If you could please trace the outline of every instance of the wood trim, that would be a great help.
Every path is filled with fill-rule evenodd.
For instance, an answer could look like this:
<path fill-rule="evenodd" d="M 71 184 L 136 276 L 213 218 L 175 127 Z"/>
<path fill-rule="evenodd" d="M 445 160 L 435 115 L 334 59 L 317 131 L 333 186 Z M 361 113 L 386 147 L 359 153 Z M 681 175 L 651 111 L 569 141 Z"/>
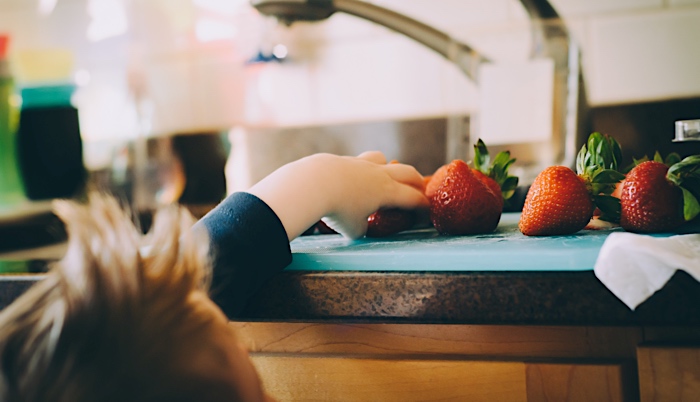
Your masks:
<path fill-rule="evenodd" d="M 641 329 L 634 327 L 574 327 L 552 326 L 492 326 L 425 324 L 344 324 L 231 322 L 251 352 L 318 354 L 393 355 L 438 355 L 442 354 L 514 358 L 535 357 L 629 359 L 636 359 L 636 347 L 642 340 Z"/>
<path fill-rule="evenodd" d="M 700 326 L 688 327 L 679 327 L 673 326 L 671 327 L 643 327 L 643 333 L 644 343 L 657 343 L 662 342 L 665 344 L 675 343 L 696 344 L 700 345 Z"/>

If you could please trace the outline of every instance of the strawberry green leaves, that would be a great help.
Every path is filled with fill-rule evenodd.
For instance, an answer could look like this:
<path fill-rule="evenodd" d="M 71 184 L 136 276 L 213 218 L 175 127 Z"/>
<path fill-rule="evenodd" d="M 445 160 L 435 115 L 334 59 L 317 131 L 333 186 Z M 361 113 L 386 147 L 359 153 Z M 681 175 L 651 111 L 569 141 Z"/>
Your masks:
<path fill-rule="evenodd" d="M 603 169 L 595 172 L 590 179 L 590 187 L 593 194 L 601 194 L 610 195 L 614 190 L 616 184 L 625 178 L 625 175 L 613 169 Z"/>
<path fill-rule="evenodd" d="M 595 131 L 589 137 L 587 143 L 583 145 L 577 156 L 576 165 L 577 175 L 592 177 L 597 171 L 607 169 L 617 170 L 618 166 L 622 159 L 621 149 L 619 143 L 613 138 Z"/>
<path fill-rule="evenodd" d="M 505 151 L 499 152 L 495 157 L 492 164 L 487 147 L 480 138 L 474 146 L 474 161 L 473 163 L 475 168 L 494 180 L 500 187 L 504 201 L 510 199 L 514 193 L 519 181 L 518 176 L 509 176 L 508 171 L 509 167 L 517 160 L 510 157 L 510 151 Z"/>
<path fill-rule="evenodd" d="M 639 159 L 633 158 L 633 162 L 625 168 L 621 170 L 626 173 L 628 172 L 636 166 L 646 161 L 652 160 L 658 162 L 666 164 L 667 166 L 671 166 L 681 161 L 681 158 L 679 154 L 674 152 L 670 153 L 664 159 L 661 155 L 657 150 L 654 155 L 653 159 L 651 159 L 646 155 Z"/>
<path fill-rule="evenodd" d="M 667 179 L 682 189 L 683 195 L 684 220 L 688 221 L 693 220 L 700 212 L 700 203 L 697 201 L 700 196 L 700 155 L 686 157 L 686 158 L 672 165 L 669 169 L 667 175 Z"/>
<path fill-rule="evenodd" d="M 589 137 L 587 143 L 583 145 L 577 156 L 576 165 L 577 174 L 584 179 L 596 205 L 601 211 L 600 219 L 615 223 L 619 222 L 621 208 L 619 199 L 610 196 L 615 189 L 616 184 L 626 177 L 617 170 L 622 158 L 620 144 L 613 138 L 595 131 Z"/>
<path fill-rule="evenodd" d="M 621 211 L 621 203 L 619 198 L 610 195 L 598 194 L 593 197 L 595 205 L 600 209 L 601 213 L 599 219 L 609 222 L 616 223 L 620 221 Z"/>
<path fill-rule="evenodd" d="M 686 221 L 690 221 L 694 219 L 700 212 L 700 205 L 696 197 L 689 191 L 683 187 L 681 187 L 683 194 L 684 214 L 684 218 Z"/>

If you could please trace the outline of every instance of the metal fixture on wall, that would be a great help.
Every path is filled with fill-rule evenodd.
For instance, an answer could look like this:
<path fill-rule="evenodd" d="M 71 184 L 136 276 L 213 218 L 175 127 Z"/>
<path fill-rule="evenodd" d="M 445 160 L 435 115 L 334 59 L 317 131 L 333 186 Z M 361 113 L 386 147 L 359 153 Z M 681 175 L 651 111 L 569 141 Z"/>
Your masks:
<path fill-rule="evenodd" d="M 700 141 L 700 119 L 693 120 L 680 120 L 675 122 L 675 137 L 674 142 L 696 141 Z"/>
<path fill-rule="evenodd" d="M 554 164 L 573 165 L 577 149 L 578 133 L 588 129 L 585 117 L 586 102 L 578 48 L 573 42 L 565 25 L 560 20 L 556 11 L 547 0 L 520 0 L 530 16 L 532 40 L 531 58 L 542 57 L 552 58 L 554 65 L 554 80 L 552 138 L 549 144 L 518 144 L 525 154 L 537 154 L 542 147 L 546 148 L 544 157 L 537 156 L 541 163 L 531 167 L 531 171 L 541 168 L 543 164 Z M 446 33 L 394 11 L 359 0 L 251 0 L 251 4 L 262 14 L 275 17 L 282 23 L 289 25 L 296 21 L 318 21 L 326 19 L 336 12 L 344 12 L 379 24 L 413 39 L 438 53 L 454 64 L 471 80 L 479 84 L 479 66 L 490 61 L 470 46 L 456 40 Z M 453 138 L 460 130 L 447 130 L 447 159 L 460 155 L 463 159 L 470 153 L 471 143 L 463 138 Z M 470 122 L 471 142 L 476 141 L 474 123 Z"/>

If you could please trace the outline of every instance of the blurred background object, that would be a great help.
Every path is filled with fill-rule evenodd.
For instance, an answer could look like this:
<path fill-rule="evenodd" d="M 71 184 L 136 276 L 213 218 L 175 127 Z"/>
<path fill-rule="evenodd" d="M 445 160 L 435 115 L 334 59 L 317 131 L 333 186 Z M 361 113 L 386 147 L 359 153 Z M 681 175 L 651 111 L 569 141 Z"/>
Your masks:
<path fill-rule="evenodd" d="M 219 201 L 224 185 L 227 191 L 243 190 L 284 163 L 315 152 L 354 154 L 367 149 L 380 149 L 390 158 L 417 165 L 422 173 L 429 174 L 450 157 L 447 133 L 452 126 L 467 133 L 475 110 L 485 101 L 479 88 L 451 63 L 413 40 L 373 23 L 345 14 L 335 14 L 324 21 L 283 26 L 259 14 L 246 0 L 0 0 L 0 28 L 13 36 L 12 58 L 27 50 L 67 49 L 73 58 L 69 81 L 76 86 L 71 101 L 78 113 L 84 163 L 89 173 L 88 185 L 102 187 L 132 200 L 135 177 L 144 173 L 154 185 L 146 185 L 150 199 L 200 205 L 200 212 Z M 697 119 L 700 108 L 700 80 L 696 72 L 700 51 L 691 41 L 700 35 L 700 3 L 690 0 L 587 1 L 581 0 L 550 0 L 573 39 L 580 47 L 592 129 L 616 136 L 623 146 L 624 165 L 645 154 L 676 152 L 683 154 L 700 153 L 699 142 L 673 143 L 675 120 Z M 491 82 L 504 84 L 506 75 L 520 103 L 537 105 L 548 94 L 534 93 L 542 85 L 522 80 L 526 68 L 541 69 L 540 65 L 528 65 L 533 47 L 531 18 L 519 0 L 376 0 L 369 2 L 404 14 L 469 45 L 490 60 L 497 61 L 504 71 L 492 71 Z M 490 120 L 503 123 L 514 115 L 504 109 L 493 114 Z M 137 70 L 143 97 L 134 97 L 133 72 Z M 511 154 L 524 161 L 532 157 L 525 149 L 514 147 Z M 533 123 L 527 136 L 550 136 Z M 150 165 L 135 162 L 144 154 Z"/>
<path fill-rule="evenodd" d="M 32 200 L 48 200 L 56 198 L 71 198 L 77 196 L 83 189 L 86 178 L 86 172 L 83 162 L 83 153 L 78 110 L 71 104 L 75 86 L 72 81 L 73 65 L 72 51 L 64 49 L 32 49 L 19 51 L 15 54 L 17 76 L 22 102 L 17 137 L 17 150 L 26 196 Z"/>
<path fill-rule="evenodd" d="M 694 119 L 692 120 L 680 120 L 675 122 L 675 136 L 674 141 L 678 142 L 691 141 L 700 141 L 700 119 Z"/>
<path fill-rule="evenodd" d="M 65 240 L 66 234 L 61 222 L 50 210 L 52 198 L 75 196 L 85 177 L 77 111 L 70 104 L 71 87 L 65 83 L 55 86 L 46 85 L 46 76 L 41 76 L 35 71 L 56 72 L 62 76 L 67 71 L 51 62 L 62 58 L 55 57 L 28 63 L 26 59 L 19 58 L 11 70 L 7 55 L 8 36 L 0 35 L 0 251 L 14 250 L 51 244 Z M 22 271 L 28 267 L 24 262 L 5 262 L 0 267 L 1 273 Z M 44 84 L 38 87 L 21 87 L 30 81 L 24 73 L 29 73 L 27 66 L 37 69 L 28 74 Z M 43 62 L 44 68 L 36 67 Z"/>
<path fill-rule="evenodd" d="M 9 36 L 0 34 L 0 210 L 9 209 L 25 200 L 23 186 L 21 180 L 16 150 L 18 107 L 14 79 L 11 73 L 7 53 L 9 42 Z"/>

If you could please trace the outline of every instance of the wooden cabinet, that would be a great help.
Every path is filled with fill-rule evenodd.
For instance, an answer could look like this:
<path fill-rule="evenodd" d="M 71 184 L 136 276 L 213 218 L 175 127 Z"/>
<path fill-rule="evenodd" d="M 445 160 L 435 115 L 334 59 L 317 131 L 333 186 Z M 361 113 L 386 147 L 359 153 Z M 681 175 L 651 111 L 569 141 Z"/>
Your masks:
<path fill-rule="evenodd" d="M 457 360 L 364 358 L 358 357 L 317 357 L 253 355 L 253 360 L 262 377 L 264 386 L 269 393 L 281 401 L 394 401 L 398 402 L 415 400 L 466 401 L 527 401 L 526 368 L 525 363 Z"/>
<path fill-rule="evenodd" d="M 618 402 L 631 401 L 635 392 L 628 384 L 634 380 L 623 363 L 536 363 L 512 361 L 482 361 L 465 358 L 457 360 L 414 359 L 388 359 L 345 357 L 333 357 L 275 356 L 254 354 L 252 360 L 260 373 L 267 391 L 281 401 L 473 401 L 477 402 L 576 401 Z"/>
<path fill-rule="evenodd" d="M 641 402 L 695 402 L 700 401 L 700 344 L 683 346 L 677 345 L 650 344 L 639 346 L 637 353 L 638 359 Z"/>
<path fill-rule="evenodd" d="M 635 347 L 643 341 L 643 328 L 630 327 L 497 326 L 416 324 L 326 324 L 296 323 L 232 323 L 247 342 L 254 362 L 269 393 L 281 401 L 539 401 L 547 402 L 562 401 L 630 402 L 639 400 Z"/>
<path fill-rule="evenodd" d="M 526 364 L 527 392 L 527 401 L 545 401 L 549 402 L 562 401 L 579 401 L 583 402 L 592 401 L 631 401 L 636 399 L 635 380 L 634 368 L 632 362 L 618 363 L 587 363 L 579 361 L 571 363 L 530 363 Z"/>

